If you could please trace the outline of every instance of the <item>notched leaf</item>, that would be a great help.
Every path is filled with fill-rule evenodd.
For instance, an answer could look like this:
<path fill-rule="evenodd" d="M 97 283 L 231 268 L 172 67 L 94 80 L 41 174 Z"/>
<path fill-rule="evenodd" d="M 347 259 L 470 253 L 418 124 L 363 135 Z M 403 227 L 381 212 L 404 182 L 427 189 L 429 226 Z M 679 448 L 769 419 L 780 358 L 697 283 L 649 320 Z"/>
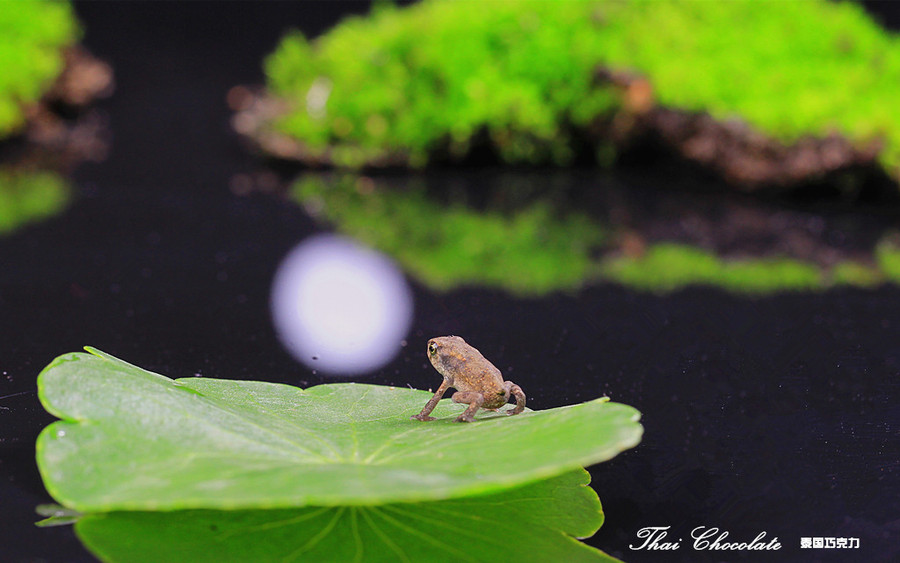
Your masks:
<path fill-rule="evenodd" d="M 357 506 L 445 499 L 495 492 L 555 476 L 608 459 L 639 442 L 642 431 L 635 408 L 602 400 L 508 417 L 487 413 L 481 422 L 465 425 L 451 422 L 466 406 L 442 400 L 432 414 L 445 420 L 424 423 L 408 419 L 432 396 L 429 392 L 364 384 L 328 384 L 305 389 L 273 383 L 192 378 L 173 380 L 137 367 L 90 348 L 90 353 L 65 354 L 53 362 L 38 376 L 39 397 L 49 412 L 63 419 L 46 427 L 37 440 L 37 462 L 48 491 L 63 505 L 83 511 L 271 508 L 308 506 Z"/>

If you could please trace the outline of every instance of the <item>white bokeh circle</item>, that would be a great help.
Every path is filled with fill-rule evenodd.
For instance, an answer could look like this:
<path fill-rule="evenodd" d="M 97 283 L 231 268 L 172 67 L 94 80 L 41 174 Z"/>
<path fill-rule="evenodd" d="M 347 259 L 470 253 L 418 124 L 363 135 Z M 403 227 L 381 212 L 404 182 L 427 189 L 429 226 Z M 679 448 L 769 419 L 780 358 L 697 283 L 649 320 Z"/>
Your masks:
<path fill-rule="evenodd" d="M 388 258 L 349 239 L 333 235 L 318 235 L 305 240 L 285 256 L 274 277 L 271 300 L 273 321 L 280 340 L 293 356 L 310 368 L 332 374 L 352 375 L 373 371 L 390 361 L 398 352 L 411 324 L 413 309 L 412 295 L 404 276 Z"/>

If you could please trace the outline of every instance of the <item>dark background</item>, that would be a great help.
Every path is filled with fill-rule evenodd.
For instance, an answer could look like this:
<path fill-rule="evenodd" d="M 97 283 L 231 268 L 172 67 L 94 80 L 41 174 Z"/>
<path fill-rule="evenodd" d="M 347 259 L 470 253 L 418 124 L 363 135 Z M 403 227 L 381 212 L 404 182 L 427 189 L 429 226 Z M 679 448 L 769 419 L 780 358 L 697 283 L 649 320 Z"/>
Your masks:
<path fill-rule="evenodd" d="M 438 334 L 462 334 L 529 393 L 529 406 L 540 409 L 592 399 L 605 393 L 644 412 L 645 436 L 640 446 L 590 470 L 608 520 L 589 543 L 630 561 L 821 560 L 827 553 L 798 549 L 800 536 L 859 536 L 862 548 L 839 559 L 890 561 L 900 557 L 900 383 L 900 289 L 844 290 L 750 299 L 707 289 L 692 289 L 661 297 L 606 285 L 532 301 L 516 299 L 501 292 L 471 289 L 437 294 L 414 284 L 416 312 L 409 347 L 390 365 L 362 381 L 432 388 L 439 378 L 424 361 L 424 341 Z M 91 561 L 69 527 L 37 529 L 34 506 L 49 501 L 34 464 L 34 438 L 53 419 L 41 409 L 34 391 L 36 373 L 57 355 L 89 344 L 148 369 L 174 377 L 194 375 L 275 381 L 305 386 L 325 381 L 296 363 L 278 344 L 268 313 L 269 285 L 280 259 L 302 238 L 321 229 L 297 207 L 274 195 L 235 196 L 227 187 L 234 173 L 253 173 L 262 165 L 230 131 L 225 95 L 233 85 L 262 83 L 261 61 L 290 26 L 315 36 L 349 13 L 366 13 L 367 3 L 76 3 L 88 48 L 115 67 L 116 95 L 99 105 L 108 114 L 114 142 L 107 162 L 81 165 L 73 178 L 79 194 L 67 213 L 0 239 L 0 561 Z M 631 552 L 638 528 L 671 524 L 673 538 L 687 538 L 691 528 L 702 525 L 730 530 L 732 539 L 747 541 L 763 530 L 785 545 L 776 553 Z M 897 29 L 897 5 L 869 5 Z"/>

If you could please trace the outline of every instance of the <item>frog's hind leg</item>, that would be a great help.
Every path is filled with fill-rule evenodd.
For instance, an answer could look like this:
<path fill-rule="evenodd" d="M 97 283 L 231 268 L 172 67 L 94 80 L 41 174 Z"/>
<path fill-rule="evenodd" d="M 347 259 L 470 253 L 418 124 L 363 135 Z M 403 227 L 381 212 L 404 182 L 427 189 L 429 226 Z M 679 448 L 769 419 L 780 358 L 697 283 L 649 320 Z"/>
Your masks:
<path fill-rule="evenodd" d="M 452 395 L 451 399 L 456 403 L 469 404 L 468 408 L 455 420 L 458 422 L 474 422 L 473 416 L 482 405 L 484 401 L 483 393 L 473 392 L 469 392 L 457 392 Z"/>
<path fill-rule="evenodd" d="M 526 402 L 526 397 L 522 389 L 517 385 L 510 381 L 504 382 L 504 386 L 507 392 L 515 397 L 516 401 L 516 406 L 514 409 L 507 411 L 507 415 L 515 415 L 523 412 Z"/>

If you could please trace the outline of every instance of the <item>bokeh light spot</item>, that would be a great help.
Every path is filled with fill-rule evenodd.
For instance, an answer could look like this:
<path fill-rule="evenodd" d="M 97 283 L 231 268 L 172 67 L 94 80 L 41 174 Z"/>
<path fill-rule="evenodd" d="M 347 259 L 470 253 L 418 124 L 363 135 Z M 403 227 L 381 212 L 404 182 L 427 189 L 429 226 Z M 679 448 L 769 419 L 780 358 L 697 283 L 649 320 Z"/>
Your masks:
<path fill-rule="evenodd" d="M 331 235 L 318 235 L 305 240 L 288 254 L 279 267 L 273 283 L 271 302 L 273 321 L 280 340 L 292 355 L 308 367 L 331 374 L 350 375 L 373 371 L 389 362 L 398 352 L 411 324 L 413 308 L 411 291 L 403 275 L 388 258 L 347 238 Z"/>

